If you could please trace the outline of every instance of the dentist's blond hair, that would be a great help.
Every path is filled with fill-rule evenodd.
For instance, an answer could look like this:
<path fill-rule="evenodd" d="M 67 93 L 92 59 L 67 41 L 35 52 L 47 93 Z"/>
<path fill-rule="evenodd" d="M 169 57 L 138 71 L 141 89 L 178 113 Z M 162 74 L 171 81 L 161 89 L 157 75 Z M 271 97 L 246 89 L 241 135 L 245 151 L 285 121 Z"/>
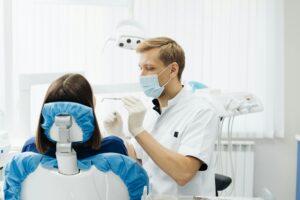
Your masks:
<path fill-rule="evenodd" d="M 177 75 L 179 81 L 180 80 L 185 66 L 185 55 L 184 51 L 180 45 L 177 42 L 170 38 L 166 37 L 155 37 L 157 38 L 152 38 L 145 40 L 138 45 L 136 49 L 137 53 L 141 53 L 157 48 L 159 49 L 159 58 L 166 66 L 174 62 L 178 63 L 179 68 L 178 73 Z"/>

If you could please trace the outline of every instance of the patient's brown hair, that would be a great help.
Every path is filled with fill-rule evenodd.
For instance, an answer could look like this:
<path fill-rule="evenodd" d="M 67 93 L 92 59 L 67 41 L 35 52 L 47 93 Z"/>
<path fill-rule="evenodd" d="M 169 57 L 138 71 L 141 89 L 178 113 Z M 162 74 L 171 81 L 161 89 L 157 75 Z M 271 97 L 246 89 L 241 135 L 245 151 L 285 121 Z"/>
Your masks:
<path fill-rule="evenodd" d="M 45 103 L 54 102 L 64 101 L 73 102 L 79 103 L 92 108 L 94 116 L 94 124 L 95 128 L 92 137 L 88 141 L 83 144 L 83 146 L 89 146 L 94 149 L 99 149 L 101 141 L 101 135 L 95 113 L 95 107 L 93 99 L 93 94 L 92 89 L 89 83 L 82 75 L 78 74 L 66 74 L 56 80 L 52 83 L 48 89 L 44 99 L 43 107 Z M 38 151 L 43 154 L 47 152 L 51 148 L 55 148 L 55 143 L 48 140 L 48 139 L 44 133 L 44 129 L 40 126 L 43 124 L 43 117 L 41 111 L 40 115 L 37 129 L 36 138 L 36 146 Z"/>

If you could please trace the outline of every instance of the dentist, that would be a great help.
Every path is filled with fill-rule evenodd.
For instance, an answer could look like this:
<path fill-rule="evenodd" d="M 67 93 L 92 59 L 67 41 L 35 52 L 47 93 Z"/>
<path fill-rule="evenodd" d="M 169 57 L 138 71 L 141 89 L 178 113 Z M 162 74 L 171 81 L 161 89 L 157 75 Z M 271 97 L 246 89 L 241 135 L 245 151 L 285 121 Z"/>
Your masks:
<path fill-rule="evenodd" d="M 185 65 L 185 57 L 183 49 L 174 40 L 164 37 L 159 37 L 146 40 L 139 44 L 136 51 L 140 56 L 139 62 L 140 74 L 140 84 L 145 94 L 149 97 L 153 98 L 153 109 L 147 111 L 144 105 L 139 99 L 132 97 L 126 97 L 122 99 L 124 105 L 128 112 L 128 127 L 133 139 L 127 142 L 127 149 L 131 157 L 141 161 L 149 176 L 151 185 L 151 192 L 155 194 L 190 195 L 215 196 L 215 192 L 214 163 L 212 157 L 214 149 L 214 144 L 217 135 L 218 119 L 215 111 L 206 100 L 196 96 L 184 88 L 181 82 L 181 78 Z M 116 113 L 104 120 L 104 126 L 109 133 L 125 138 L 122 128 L 122 120 L 120 114 Z"/>

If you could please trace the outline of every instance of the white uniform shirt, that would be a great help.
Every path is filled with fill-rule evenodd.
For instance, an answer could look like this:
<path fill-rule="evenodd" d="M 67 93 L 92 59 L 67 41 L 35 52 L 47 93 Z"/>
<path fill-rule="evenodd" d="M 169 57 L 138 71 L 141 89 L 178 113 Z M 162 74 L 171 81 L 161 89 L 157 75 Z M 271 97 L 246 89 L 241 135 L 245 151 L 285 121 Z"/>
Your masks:
<path fill-rule="evenodd" d="M 182 89 L 174 98 L 168 101 L 168 106 L 162 109 L 160 113 L 152 109 L 147 112 L 144 123 L 145 129 L 164 147 L 179 153 L 185 156 L 191 156 L 197 158 L 205 163 L 189 183 L 184 186 L 179 186 L 176 182 L 157 166 L 136 141 L 133 139 L 133 143 L 138 159 L 142 160 L 143 166 L 149 174 L 151 191 L 154 194 L 190 195 L 215 196 L 215 183 L 213 154 L 214 148 L 214 144 L 216 139 L 218 126 L 218 119 L 215 111 L 211 105 L 203 98 L 196 96 L 189 91 Z"/>

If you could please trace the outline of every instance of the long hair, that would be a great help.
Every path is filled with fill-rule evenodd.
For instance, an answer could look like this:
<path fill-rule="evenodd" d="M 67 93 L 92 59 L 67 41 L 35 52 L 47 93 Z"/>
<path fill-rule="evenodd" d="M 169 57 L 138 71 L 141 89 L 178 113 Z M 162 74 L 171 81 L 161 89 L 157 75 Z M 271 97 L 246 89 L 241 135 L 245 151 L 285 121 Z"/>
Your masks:
<path fill-rule="evenodd" d="M 82 75 L 78 74 L 66 74 L 54 81 L 49 87 L 46 93 L 43 104 L 51 102 L 67 101 L 72 102 L 79 103 L 92 108 L 94 116 L 94 124 L 95 128 L 92 137 L 86 142 L 81 145 L 88 146 L 95 150 L 100 148 L 101 139 L 101 135 L 95 113 L 95 107 L 93 99 L 93 94 L 92 89 L 89 83 Z M 44 133 L 44 129 L 41 126 L 44 120 L 41 111 L 40 115 L 36 135 L 36 146 L 38 151 L 43 154 L 47 152 L 51 148 L 55 148 L 55 143 L 48 140 L 48 139 Z"/>

